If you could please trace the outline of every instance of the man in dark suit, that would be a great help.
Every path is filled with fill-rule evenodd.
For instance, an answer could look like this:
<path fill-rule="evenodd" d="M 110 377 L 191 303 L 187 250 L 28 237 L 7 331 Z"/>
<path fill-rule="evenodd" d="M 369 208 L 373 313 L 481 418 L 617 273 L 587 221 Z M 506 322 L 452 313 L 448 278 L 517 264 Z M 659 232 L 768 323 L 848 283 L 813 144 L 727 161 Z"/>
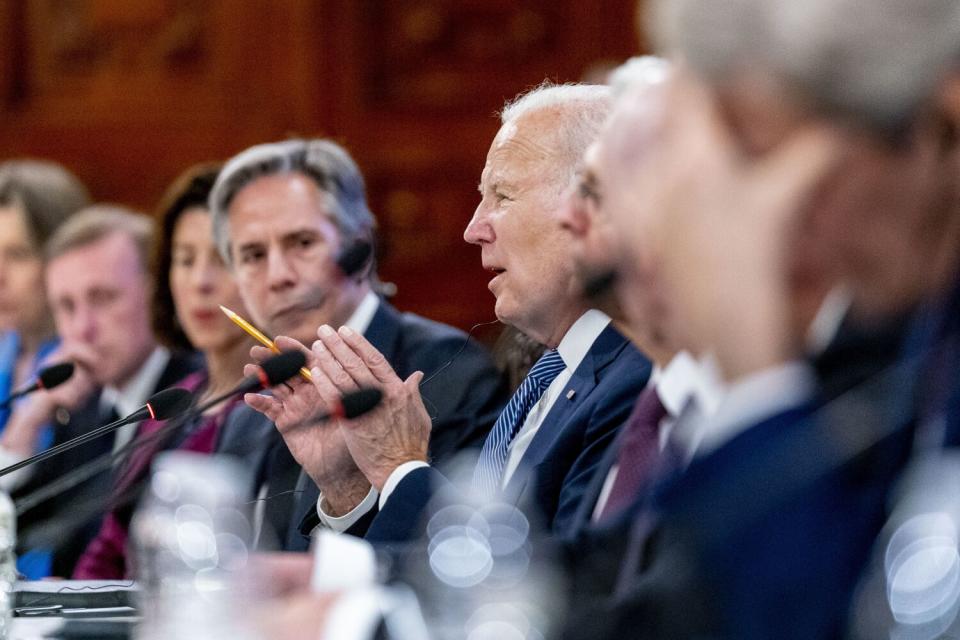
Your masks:
<path fill-rule="evenodd" d="M 957 143 L 939 102 L 943 76 L 956 59 L 956 3 L 919 2 L 908 21 L 893 5 L 875 9 L 862 31 L 847 30 L 865 8 L 855 1 L 825 0 L 801 5 L 664 0 L 653 3 L 654 32 L 668 51 L 679 51 L 694 71 L 678 74 L 663 91 L 668 104 L 647 127 L 651 159 L 637 167 L 645 182 L 637 202 L 663 212 L 646 230 L 664 246 L 663 270 L 671 308 L 681 323 L 682 339 L 698 352 L 713 350 L 730 387 L 722 408 L 704 428 L 692 464 L 681 473 L 667 473 L 654 487 L 634 524 L 611 599 L 590 600 L 590 580 L 581 581 L 577 604 L 584 604 L 566 637 L 643 637 L 830 638 L 843 635 L 853 591 L 885 516 L 887 499 L 913 447 L 914 389 L 922 378 L 914 350 L 887 343 L 903 356 L 831 400 L 802 358 L 803 327 L 790 321 L 798 299 L 791 285 L 802 278 L 828 279 L 834 272 L 850 287 L 852 321 L 896 315 L 947 288 L 956 268 Z M 819 51 L 844 65 L 820 64 Z"/>
<path fill-rule="evenodd" d="M 570 529 L 585 488 L 650 373 L 650 362 L 610 325 L 608 316 L 588 307 L 575 286 L 569 242 L 552 219 L 584 151 L 607 114 L 610 96 L 605 86 L 544 87 L 529 93 L 505 109 L 502 128 L 493 141 L 481 179 L 481 202 L 466 230 L 464 239 L 481 247 L 483 266 L 495 274 L 489 286 L 496 298 L 497 317 L 547 346 L 547 351 L 534 366 L 501 415 L 483 448 L 471 482 L 471 491 L 480 498 L 499 497 L 531 505 L 560 536 Z M 401 544 L 420 537 L 429 501 L 448 480 L 427 461 L 426 442 L 429 428 L 419 390 L 420 373 L 402 379 L 357 332 L 322 327 L 313 349 L 317 364 L 314 382 L 325 399 L 358 386 L 378 386 L 385 391 L 383 406 L 342 427 L 352 458 L 374 486 L 381 490 L 380 510 L 366 536 L 373 543 Z"/>
<path fill-rule="evenodd" d="M 375 262 L 372 255 L 374 219 L 367 206 L 363 178 L 347 151 L 328 140 L 311 140 L 259 145 L 240 154 L 224 166 L 211 197 L 217 243 L 237 278 L 242 296 L 257 325 L 275 336 L 278 347 L 307 349 L 320 325 L 347 326 L 364 335 L 377 346 L 395 369 L 407 375 L 419 370 L 432 376 L 422 385 L 432 426 L 428 452 L 439 464 L 482 441 L 503 404 L 505 389 L 500 375 L 486 351 L 460 331 L 412 314 L 401 314 L 376 293 Z M 353 464 L 337 427 L 310 420 L 324 407 L 312 385 L 299 378 L 275 390 L 271 396 L 249 395 L 248 404 L 275 423 L 255 433 L 227 428 L 221 442 L 229 449 L 235 440 L 263 438 L 263 458 L 252 462 L 260 470 L 258 483 L 264 507 L 265 536 L 285 550 L 305 550 L 311 528 L 322 521 L 329 528 L 361 534 L 376 510 L 377 491 Z M 251 353 L 259 360 L 269 355 L 267 349 L 257 348 Z M 302 471 L 299 463 L 307 459 L 316 464 Z M 318 460 L 297 445 L 304 442 Z"/>
<path fill-rule="evenodd" d="M 148 265 L 153 223 L 147 218 L 115 207 L 92 207 L 77 213 L 55 233 L 47 244 L 45 278 L 48 297 L 62 344 L 51 360 L 71 360 L 77 365 L 71 380 L 53 390 L 34 394 L 15 416 L 2 441 L 4 453 L 24 457 L 33 453 L 40 427 L 54 420 L 54 446 L 139 409 L 152 394 L 172 385 L 199 365 L 194 359 L 170 352 L 157 344 L 151 329 L 149 295 L 151 284 Z M 18 526 L 21 540 L 30 537 L 34 529 L 58 532 L 46 538 L 53 544 L 52 575 L 70 576 L 75 561 L 99 526 L 99 514 L 65 540 L 52 518 L 69 517 L 73 509 L 85 509 L 108 494 L 112 474 L 104 472 L 20 515 Z M 134 436 L 136 423 L 36 465 L 15 496 L 23 496 L 51 482 L 93 458 L 122 446 Z M 44 574 L 43 566 L 27 566 L 33 556 L 42 565 L 46 555 L 27 554 L 21 562 L 35 576 Z"/>

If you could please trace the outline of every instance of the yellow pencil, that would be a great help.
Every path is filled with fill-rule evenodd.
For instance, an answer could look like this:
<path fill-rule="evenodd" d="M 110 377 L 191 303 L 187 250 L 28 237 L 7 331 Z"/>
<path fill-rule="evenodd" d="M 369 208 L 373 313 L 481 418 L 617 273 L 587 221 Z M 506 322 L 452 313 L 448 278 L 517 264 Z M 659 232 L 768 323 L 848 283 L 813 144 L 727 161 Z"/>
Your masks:
<path fill-rule="evenodd" d="M 236 313 L 222 305 L 218 305 L 225 315 L 249 335 L 266 347 L 276 353 L 280 353 L 280 351 L 269 337 L 256 328 L 256 327 Z M 312 382 L 312 376 L 309 370 L 304 367 L 300 369 L 300 375 L 305 379 Z"/>

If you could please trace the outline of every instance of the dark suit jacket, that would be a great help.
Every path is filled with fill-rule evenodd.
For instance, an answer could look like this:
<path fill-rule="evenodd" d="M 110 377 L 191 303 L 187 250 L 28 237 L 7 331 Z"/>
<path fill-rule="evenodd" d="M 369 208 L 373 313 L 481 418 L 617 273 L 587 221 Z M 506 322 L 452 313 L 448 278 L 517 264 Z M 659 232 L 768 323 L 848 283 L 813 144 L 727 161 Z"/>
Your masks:
<path fill-rule="evenodd" d="M 913 392 L 917 362 L 911 358 L 875 358 L 879 351 L 867 350 L 868 362 L 852 362 L 853 371 L 822 371 L 821 393 L 804 405 L 785 410 L 747 428 L 717 450 L 695 460 L 687 470 L 664 479 L 640 502 L 631 518 L 579 537 L 567 553 L 573 568 L 573 612 L 563 638 L 664 638 L 687 637 L 734 638 L 842 638 L 854 588 L 885 518 L 889 492 L 908 458 L 913 443 Z M 899 348 L 884 338 L 888 354 Z"/>
<path fill-rule="evenodd" d="M 590 479 L 621 424 L 626 420 L 640 391 L 646 383 L 651 371 L 651 363 L 610 325 L 598 337 L 568 383 L 567 390 L 556 401 L 524 455 L 521 466 L 505 487 L 506 497 L 521 504 L 528 512 L 535 513 L 558 535 L 567 535 L 573 526 L 577 510 Z M 402 480 L 370 527 L 366 538 L 373 543 L 402 544 L 421 536 L 424 513 L 437 488 L 447 483 L 438 470 L 424 468 L 410 473 Z"/>
<path fill-rule="evenodd" d="M 458 452 L 481 445 L 507 398 L 506 384 L 486 350 L 459 330 L 409 313 L 402 314 L 383 300 L 365 333 L 366 339 L 382 353 L 400 377 L 404 378 L 419 370 L 426 374 L 421 390 L 425 406 L 433 421 L 429 452 L 432 461 L 443 466 Z M 271 429 L 268 455 L 262 464 L 260 483 L 268 486 L 264 521 L 265 535 L 272 535 L 284 550 L 298 551 L 307 549 L 309 533 L 319 521 L 315 509 L 320 490 L 299 468 L 276 429 Z M 369 515 L 350 532 L 361 536 L 373 514 Z"/>
<path fill-rule="evenodd" d="M 69 521 L 71 508 L 77 505 L 88 505 L 100 498 L 105 504 L 112 485 L 112 472 L 105 471 L 19 516 L 18 521 L 18 537 L 21 541 L 42 528 L 58 527 L 56 523 Z M 28 494 L 87 462 L 111 451 L 115 437 L 115 432 L 89 442 L 37 464 L 33 475 L 28 482 L 14 493 L 14 499 Z M 76 525 L 76 532 L 66 534 L 61 528 L 59 540 L 53 551 L 52 575 L 70 577 L 77 559 L 100 528 L 102 511 L 82 525 Z M 100 406 L 100 393 L 96 392 L 80 409 L 71 413 L 67 422 L 55 425 L 54 447 L 101 425 Z M 171 386 L 187 375 L 200 368 L 202 361 L 196 354 L 172 354 L 152 393 Z"/>

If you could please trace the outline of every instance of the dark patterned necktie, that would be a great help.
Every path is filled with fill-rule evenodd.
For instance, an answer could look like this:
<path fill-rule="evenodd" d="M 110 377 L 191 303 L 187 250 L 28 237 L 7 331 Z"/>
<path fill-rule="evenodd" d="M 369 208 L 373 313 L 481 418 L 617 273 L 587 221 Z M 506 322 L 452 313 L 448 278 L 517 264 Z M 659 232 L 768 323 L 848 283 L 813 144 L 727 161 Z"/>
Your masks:
<path fill-rule="evenodd" d="M 667 413 L 653 385 L 649 385 L 639 397 L 630 416 L 626 422 L 617 457 L 617 473 L 607 500 L 597 520 L 602 521 L 623 511 L 637 499 L 641 488 L 647 484 L 656 467 L 659 453 L 659 425 Z"/>

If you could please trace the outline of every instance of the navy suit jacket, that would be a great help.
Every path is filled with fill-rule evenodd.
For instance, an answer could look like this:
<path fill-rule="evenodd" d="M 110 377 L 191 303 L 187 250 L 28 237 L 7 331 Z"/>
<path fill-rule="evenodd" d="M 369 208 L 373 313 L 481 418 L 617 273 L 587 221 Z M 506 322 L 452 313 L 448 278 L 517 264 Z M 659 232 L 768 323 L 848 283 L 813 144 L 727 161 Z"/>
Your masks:
<path fill-rule="evenodd" d="M 419 370 L 426 374 L 421 389 L 424 404 L 433 421 L 429 450 L 432 462 L 443 465 L 460 451 L 481 445 L 507 399 L 506 382 L 487 351 L 460 330 L 410 313 L 401 313 L 382 300 L 365 334 L 366 339 L 381 352 L 400 377 L 404 378 Z M 261 472 L 260 482 L 267 485 L 268 498 L 264 521 L 283 550 L 299 551 L 307 549 L 309 532 L 320 522 L 315 510 L 320 490 L 301 470 L 274 427 L 269 431 L 272 442 Z M 362 536 L 374 513 L 369 515 L 351 529 L 351 533 Z"/>
<path fill-rule="evenodd" d="M 646 383 L 651 371 L 651 363 L 612 327 L 608 326 L 595 341 L 567 385 L 567 390 L 557 399 L 524 455 L 522 463 L 505 488 L 506 497 L 541 515 L 545 523 L 557 534 L 565 536 L 574 525 L 575 515 L 588 483 L 621 424 L 626 420 L 640 391 Z M 438 489 L 448 484 L 440 472 L 432 468 L 422 468 L 408 474 L 399 484 L 369 528 L 366 537 L 371 542 L 385 544 L 405 544 L 419 537 L 423 530 L 423 518 L 429 502 Z"/>
<path fill-rule="evenodd" d="M 27 538 L 34 530 L 56 528 L 52 521 L 62 518 L 69 523 L 70 509 L 76 505 L 89 503 L 101 495 L 105 506 L 112 486 L 113 472 L 105 471 L 64 492 L 18 517 L 18 538 Z M 115 436 L 113 432 L 37 464 L 33 475 L 28 482 L 14 493 L 14 498 L 27 495 L 87 462 L 112 450 Z M 70 577 L 75 563 L 100 527 L 102 511 L 60 542 L 53 551 L 52 575 Z M 69 419 L 56 425 L 54 441 L 51 446 L 56 446 L 81 435 L 102 424 L 99 405 L 100 392 L 92 395 L 86 404 L 69 415 Z M 202 366 L 202 359 L 195 354 L 172 354 L 152 392 L 156 392 L 171 386 Z"/>
<path fill-rule="evenodd" d="M 564 638 L 663 638 L 686 637 L 737 638 L 842 638 L 853 593 L 885 518 L 889 494 L 910 453 L 913 439 L 912 395 L 917 363 L 906 358 L 853 385 L 837 398 L 817 398 L 752 425 L 718 449 L 693 461 L 687 470 L 664 479 L 647 495 L 628 524 L 617 523 L 607 535 L 580 536 L 569 557 L 574 567 L 574 614 L 564 633 Z"/>

